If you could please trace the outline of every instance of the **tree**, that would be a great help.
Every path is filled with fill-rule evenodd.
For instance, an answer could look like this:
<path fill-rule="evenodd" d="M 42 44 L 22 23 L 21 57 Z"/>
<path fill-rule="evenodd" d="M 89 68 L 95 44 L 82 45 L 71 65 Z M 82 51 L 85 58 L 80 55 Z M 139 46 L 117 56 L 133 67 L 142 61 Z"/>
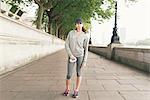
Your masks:
<path fill-rule="evenodd" d="M 36 20 L 37 27 L 35 28 L 40 29 L 41 29 L 41 25 L 44 12 L 46 9 L 51 9 L 51 7 L 52 5 L 50 0 L 34 0 L 36 4 L 37 4 L 39 8 L 38 7 L 37 21 Z"/>

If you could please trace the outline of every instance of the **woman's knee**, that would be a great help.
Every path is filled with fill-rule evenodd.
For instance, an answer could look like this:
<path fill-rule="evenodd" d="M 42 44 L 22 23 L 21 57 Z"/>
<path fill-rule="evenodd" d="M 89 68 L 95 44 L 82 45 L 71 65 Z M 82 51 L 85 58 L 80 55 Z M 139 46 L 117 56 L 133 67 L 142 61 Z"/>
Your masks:
<path fill-rule="evenodd" d="M 77 77 L 81 77 L 81 73 L 77 73 Z"/>
<path fill-rule="evenodd" d="M 73 75 L 67 75 L 66 79 L 67 77 L 67 79 L 71 79 L 71 76 Z"/>

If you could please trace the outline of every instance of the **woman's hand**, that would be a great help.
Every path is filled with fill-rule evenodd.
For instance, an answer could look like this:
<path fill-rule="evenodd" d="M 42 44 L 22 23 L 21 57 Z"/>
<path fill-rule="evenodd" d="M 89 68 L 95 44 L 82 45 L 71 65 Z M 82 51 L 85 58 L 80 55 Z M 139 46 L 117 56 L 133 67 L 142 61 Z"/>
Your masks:
<path fill-rule="evenodd" d="M 81 68 L 84 67 L 86 67 L 86 63 L 84 61 L 81 66 Z"/>
<path fill-rule="evenodd" d="M 73 56 L 71 56 L 69 61 L 72 62 L 76 62 L 77 58 L 72 55 Z"/>
<path fill-rule="evenodd" d="M 75 58 L 76 60 L 76 57 L 72 55 L 69 57 L 74 60 Z"/>

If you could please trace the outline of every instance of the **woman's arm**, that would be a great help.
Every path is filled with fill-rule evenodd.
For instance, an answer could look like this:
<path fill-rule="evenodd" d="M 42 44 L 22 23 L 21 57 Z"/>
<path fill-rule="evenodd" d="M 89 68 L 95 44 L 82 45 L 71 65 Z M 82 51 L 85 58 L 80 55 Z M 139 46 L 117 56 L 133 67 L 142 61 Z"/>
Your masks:
<path fill-rule="evenodd" d="M 88 54 L 88 52 L 89 40 L 87 36 L 86 39 L 85 38 L 83 46 L 84 48 L 84 52 L 83 65 L 86 65 Z"/>
<path fill-rule="evenodd" d="M 70 36 L 70 31 L 69 33 L 66 40 L 65 44 L 65 48 L 67 52 L 67 53 L 69 56 L 70 57 L 74 56 L 73 55 L 71 51 L 69 46 Z"/>

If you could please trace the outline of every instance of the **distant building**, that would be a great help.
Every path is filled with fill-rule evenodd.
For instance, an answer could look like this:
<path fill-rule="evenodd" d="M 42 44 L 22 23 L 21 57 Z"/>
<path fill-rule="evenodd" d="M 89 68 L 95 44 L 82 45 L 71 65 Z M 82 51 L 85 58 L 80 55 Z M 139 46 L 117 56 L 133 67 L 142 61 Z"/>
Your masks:
<path fill-rule="evenodd" d="M 126 36 L 127 32 L 126 34 L 126 28 L 122 27 L 118 29 L 118 33 L 120 38 L 120 42 L 123 43 L 127 42 L 126 41 Z"/>

